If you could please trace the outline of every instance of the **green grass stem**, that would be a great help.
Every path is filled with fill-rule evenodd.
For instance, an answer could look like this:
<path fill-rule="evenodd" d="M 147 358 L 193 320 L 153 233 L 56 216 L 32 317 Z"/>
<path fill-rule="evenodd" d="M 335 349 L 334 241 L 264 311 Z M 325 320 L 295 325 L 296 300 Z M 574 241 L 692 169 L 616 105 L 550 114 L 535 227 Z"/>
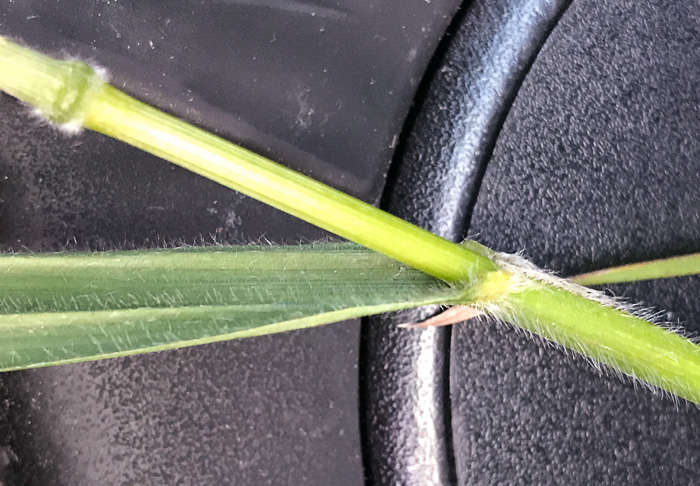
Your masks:
<path fill-rule="evenodd" d="M 50 120 L 71 127 L 79 125 L 118 139 L 151 153 L 318 226 L 446 281 L 466 281 L 476 273 L 494 269 L 489 261 L 461 246 L 444 239 L 348 195 L 138 101 L 104 82 L 101 76 L 81 61 L 59 61 L 0 38 L 0 72 L 12 74 L 0 76 L 0 89 L 36 107 Z"/>
<path fill-rule="evenodd" d="M 620 370 L 628 375 L 700 405 L 700 348 L 684 337 L 632 315 L 578 296 L 564 290 L 536 284 L 532 289 L 511 295 L 508 299 L 509 311 L 503 317 L 525 329 L 577 352 L 597 362 L 604 363 L 614 370 Z"/>
<path fill-rule="evenodd" d="M 3 291 L 9 309 L 0 324 L 6 362 L 6 369 L 75 361 L 95 357 L 107 357 L 307 326 L 360 315 L 436 302 L 469 304 L 686 399 L 700 403 L 700 348 L 690 341 L 600 301 L 593 300 L 568 283 L 537 272 L 526 265 L 516 265 L 473 242 L 463 245 L 454 244 L 345 194 L 135 100 L 106 83 L 101 75 L 81 61 L 57 61 L 0 37 L 0 88 L 35 107 L 48 119 L 72 131 L 81 126 L 112 136 L 248 195 L 451 284 L 436 295 L 425 289 L 410 297 L 391 294 L 390 302 L 372 302 L 374 273 L 393 268 L 389 265 L 371 268 L 356 282 L 355 292 L 372 291 L 362 299 L 347 299 L 346 291 L 321 278 L 313 291 L 324 301 L 334 301 L 330 307 L 315 305 L 298 314 L 295 282 L 283 281 L 283 293 L 264 303 L 251 294 L 252 301 L 226 302 L 227 289 L 248 285 L 260 269 L 250 264 L 251 274 L 238 274 L 239 282 L 228 280 L 215 292 L 206 290 L 207 285 L 217 286 L 216 262 L 200 255 L 195 259 L 170 259 L 167 253 L 143 255 L 139 264 L 163 272 L 176 271 L 167 278 L 183 280 L 180 287 L 172 288 L 155 274 L 147 276 L 126 257 L 79 257 L 78 264 L 87 274 L 91 265 L 101 268 L 105 295 L 83 290 L 77 279 L 63 290 L 61 278 L 71 282 L 70 257 L 30 257 L 6 257 L 0 271 L 7 275 Z M 286 268 L 278 255 L 273 255 L 270 282 Z M 396 274 L 379 287 L 392 287 L 402 273 L 395 268 Z M 328 276 L 338 262 L 331 257 L 322 273 Z M 149 293 L 144 284 L 165 288 L 163 295 Z M 50 275 L 56 279 L 50 290 L 41 282 Z M 133 289 L 145 290 L 143 300 L 133 297 Z M 30 272 L 20 280 L 15 272 L 21 267 Z M 302 264 L 313 266 L 314 254 Z M 194 283 L 194 296 L 187 287 L 187 282 Z M 55 301 L 59 307 L 41 307 Z M 121 334 L 116 331 L 119 325 L 126 326 Z M 251 285 L 267 296 L 258 284 Z"/>

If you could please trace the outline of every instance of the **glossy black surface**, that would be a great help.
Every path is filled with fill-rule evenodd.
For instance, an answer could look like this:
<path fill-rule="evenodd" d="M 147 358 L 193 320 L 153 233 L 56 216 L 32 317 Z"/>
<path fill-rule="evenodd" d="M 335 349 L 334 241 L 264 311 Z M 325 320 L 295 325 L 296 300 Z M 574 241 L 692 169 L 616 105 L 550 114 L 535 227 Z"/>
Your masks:
<path fill-rule="evenodd" d="M 423 71 L 458 2 L 451 0 L 416 1 L 409 9 L 392 1 L 137 1 L 133 0 L 0 2 L 0 35 L 8 35 L 54 54 L 86 57 L 110 70 L 114 84 L 147 101 L 371 202 L 378 202 L 397 137 Z M 54 485 L 133 484 L 363 484 L 358 414 L 358 321 L 307 331 L 153 355 L 2 375 L 1 379 L 0 458 L 4 484 Z M 122 144 L 88 132 L 67 140 L 8 97 L 0 95 L 0 243 L 6 249 L 33 249 L 137 247 L 205 241 L 294 243 L 325 238 L 324 232 Z"/>
<path fill-rule="evenodd" d="M 384 178 L 407 111 L 427 63 L 459 3 L 455 0 L 416 1 L 409 9 L 389 1 L 283 0 L 150 1 L 49 0 L 34 2 L 3 2 L 0 11 L 1 32 L 54 54 L 78 56 L 93 60 L 110 70 L 113 83 L 141 99 L 211 129 L 246 146 L 369 201 L 375 201 L 384 187 Z"/>

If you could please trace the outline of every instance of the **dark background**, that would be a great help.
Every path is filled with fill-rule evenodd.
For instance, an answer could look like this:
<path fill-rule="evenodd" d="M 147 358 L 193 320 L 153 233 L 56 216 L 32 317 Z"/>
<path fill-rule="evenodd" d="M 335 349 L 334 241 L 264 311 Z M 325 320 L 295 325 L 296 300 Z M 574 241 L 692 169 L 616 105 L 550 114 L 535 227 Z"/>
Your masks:
<path fill-rule="evenodd" d="M 416 2 L 305 0 L 147 2 L 65 0 L 1 3 L 0 33 L 58 56 L 82 56 L 108 68 L 114 84 L 137 97 L 455 240 L 470 235 L 500 251 L 522 251 L 536 263 L 564 274 L 700 250 L 700 5 L 677 1 L 434 0 Z M 451 484 L 693 484 L 699 474 L 700 416 L 696 407 L 664 399 L 615 376 L 602 376 L 585 363 L 505 327 L 475 322 L 449 329 L 398 333 L 391 317 L 143 356 L 5 374 L 0 377 L 0 463 L 2 484 Z M 163 246 L 218 241 L 295 243 L 329 237 L 321 231 L 174 166 L 91 132 L 66 139 L 8 96 L 0 95 L 0 246 L 5 250 L 103 249 Z M 666 319 L 700 336 L 700 279 L 684 278 L 611 287 L 611 292 L 668 311 Z"/>

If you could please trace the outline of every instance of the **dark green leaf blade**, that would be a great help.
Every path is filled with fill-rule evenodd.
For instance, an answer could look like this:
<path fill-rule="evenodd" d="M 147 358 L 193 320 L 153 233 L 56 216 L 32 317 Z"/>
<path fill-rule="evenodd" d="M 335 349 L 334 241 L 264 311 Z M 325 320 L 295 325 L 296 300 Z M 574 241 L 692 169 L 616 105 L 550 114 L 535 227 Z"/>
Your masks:
<path fill-rule="evenodd" d="M 0 256 L 0 370 L 17 369 L 135 354 L 309 327 L 345 319 L 423 305 L 450 303 L 459 297 L 460 292 L 440 281 L 376 253 L 351 244 L 327 244 L 287 247 L 212 247 L 153 251 L 49 254 Z"/>

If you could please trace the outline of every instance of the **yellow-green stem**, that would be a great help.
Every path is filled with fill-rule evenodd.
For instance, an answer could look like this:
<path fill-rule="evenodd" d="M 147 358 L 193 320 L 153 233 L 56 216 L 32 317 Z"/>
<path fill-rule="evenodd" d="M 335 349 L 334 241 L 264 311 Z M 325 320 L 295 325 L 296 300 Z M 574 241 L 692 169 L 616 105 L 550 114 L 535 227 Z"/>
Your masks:
<path fill-rule="evenodd" d="M 0 72 L 13 72 L 13 76 L 4 76 L 0 83 L 1 89 L 38 108 L 47 118 L 64 125 L 79 125 L 118 139 L 165 159 L 316 225 L 446 281 L 466 281 L 476 274 L 494 268 L 490 261 L 462 246 L 455 244 L 339 191 L 138 101 L 104 82 L 100 75 L 80 61 L 59 61 L 0 38 Z"/>
<path fill-rule="evenodd" d="M 119 139 L 163 158 L 343 237 L 349 239 L 443 280 L 452 281 L 465 281 L 481 271 L 493 269 L 491 262 L 461 246 L 448 241 L 346 194 L 170 116 L 140 102 L 110 86 L 107 86 L 86 105 L 85 127 Z"/>
<path fill-rule="evenodd" d="M 696 345 L 641 319 L 569 291 L 551 279 L 532 276 L 529 270 L 520 270 L 495 263 L 492 254 L 475 244 L 457 245 L 388 214 L 372 206 L 148 106 L 111 87 L 90 66 L 78 61 L 57 61 L 0 37 L 0 89 L 34 106 L 51 121 L 71 129 L 82 126 L 119 139 L 184 167 L 445 281 L 470 284 L 463 302 L 492 309 L 494 314 L 509 318 L 513 323 L 695 402 L 700 404 L 700 354 Z"/>
<path fill-rule="evenodd" d="M 637 317 L 584 298 L 561 289 L 537 283 L 531 288 L 508 297 L 509 312 L 504 315 L 521 327 L 636 378 L 691 401 L 700 404 L 700 348 L 686 338 Z"/>

